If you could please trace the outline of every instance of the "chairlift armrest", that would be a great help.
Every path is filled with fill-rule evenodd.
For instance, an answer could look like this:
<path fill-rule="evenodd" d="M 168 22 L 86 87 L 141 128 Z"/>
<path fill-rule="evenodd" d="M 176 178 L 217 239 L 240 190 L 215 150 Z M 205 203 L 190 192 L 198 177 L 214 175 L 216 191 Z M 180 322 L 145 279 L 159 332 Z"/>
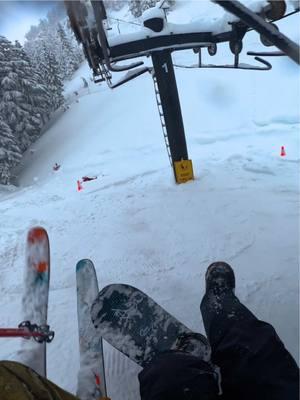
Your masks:
<path fill-rule="evenodd" d="M 263 52 L 248 51 L 247 54 L 247 55 L 252 56 L 262 56 L 266 57 L 273 56 L 271 57 L 278 56 L 287 56 L 286 54 L 280 51 L 266 52 L 261 51 Z"/>
<path fill-rule="evenodd" d="M 134 68 L 138 67 L 144 64 L 143 61 L 137 61 L 139 62 L 132 63 L 128 65 L 123 65 L 123 66 L 118 65 L 110 64 L 110 68 L 109 68 L 111 71 L 118 72 L 129 70 L 133 69 Z"/>
<path fill-rule="evenodd" d="M 132 71 L 129 71 L 125 76 L 115 83 L 114 84 L 110 84 L 109 87 L 112 89 L 116 88 L 126 83 L 131 80 L 132 80 L 146 72 L 148 72 L 151 70 L 147 67 L 143 67 Z"/>

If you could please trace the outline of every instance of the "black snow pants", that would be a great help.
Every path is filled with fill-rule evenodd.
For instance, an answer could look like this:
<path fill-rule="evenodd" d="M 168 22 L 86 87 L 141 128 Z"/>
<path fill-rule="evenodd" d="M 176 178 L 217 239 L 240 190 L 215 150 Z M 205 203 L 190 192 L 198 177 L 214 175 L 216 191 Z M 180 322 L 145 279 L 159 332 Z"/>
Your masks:
<path fill-rule="evenodd" d="M 219 296 L 205 294 L 200 307 L 206 333 L 212 349 L 212 362 L 220 367 L 222 395 L 218 395 L 218 385 L 211 366 L 195 357 L 177 352 L 163 353 L 139 374 L 141 400 L 204 400 L 208 399 L 237 400 L 299 400 L 299 370 L 297 364 L 284 346 L 271 325 L 256 318 L 238 299 L 233 293 L 227 293 Z"/>
<path fill-rule="evenodd" d="M 221 370 L 223 394 L 222 398 L 230 400 L 299 400 L 299 370 L 295 361 L 286 349 L 271 325 L 256 318 L 238 299 L 231 291 L 217 297 L 212 294 L 204 296 L 200 307 L 207 336 L 212 348 L 212 362 L 218 365 Z"/>

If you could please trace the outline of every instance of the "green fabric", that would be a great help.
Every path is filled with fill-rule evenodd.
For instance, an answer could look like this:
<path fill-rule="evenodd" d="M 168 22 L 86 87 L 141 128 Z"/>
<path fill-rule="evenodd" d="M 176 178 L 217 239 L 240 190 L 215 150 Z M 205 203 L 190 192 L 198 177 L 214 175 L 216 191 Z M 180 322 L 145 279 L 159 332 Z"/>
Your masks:
<path fill-rule="evenodd" d="M 0 361 L 0 399 L 3 400 L 73 400 L 79 400 L 78 398 L 60 388 L 48 380 L 42 377 L 28 367 L 16 362 L 10 361 Z"/>

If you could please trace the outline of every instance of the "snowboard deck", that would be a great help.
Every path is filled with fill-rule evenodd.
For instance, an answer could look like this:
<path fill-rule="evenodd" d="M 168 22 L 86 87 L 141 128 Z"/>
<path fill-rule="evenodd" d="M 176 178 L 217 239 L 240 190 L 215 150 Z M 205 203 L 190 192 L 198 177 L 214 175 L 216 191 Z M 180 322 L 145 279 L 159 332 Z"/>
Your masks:
<path fill-rule="evenodd" d="M 150 297 L 138 289 L 129 285 L 123 284 L 113 284 L 107 286 L 101 290 L 92 306 L 91 311 L 92 320 L 99 335 L 103 337 L 107 342 L 127 356 L 133 361 L 143 367 L 147 365 L 157 355 L 165 351 L 176 349 L 178 339 L 181 335 L 194 333 L 183 324 L 165 310 Z M 199 334 L 203 343 L 200 352 L 196 355 L 207 361 L 210 360 L 211 351 L 207 340 L 203 335 Z"/>
<path fill-rule="evenodd" d="M 90 312 L 91 306 L 98 294 L 98 283 L 95 269 L 91 260 L 83 259 L 78 262 L 76 266 L 77 296 L 77 308 L 79 336 L 80 364 L 80 368 L 78 373 L 77 396 L 82 400 L 98 400 L 102 398 L 106 398 L 106 388 L 102 339 L 99 335 L 92 323 Z"/>
<path fill-rule="evenodd" d="M 50 272 L 50 251 L 48 234 L 44 228 L 40 227 L 34 227 L 28 231 L 26 246 L 26 264 L 24 278 L 24 286 L 22 298 L 22 303 L 23 319 L 32 323 L 43 326 L 47 325 L 48 303 Z M 39 343 L 33 340 L 22 340 L 21 349 L 18 354 L 18 358 L 24 363 L 41 375 L 46 377 L 46 342 Z"/>

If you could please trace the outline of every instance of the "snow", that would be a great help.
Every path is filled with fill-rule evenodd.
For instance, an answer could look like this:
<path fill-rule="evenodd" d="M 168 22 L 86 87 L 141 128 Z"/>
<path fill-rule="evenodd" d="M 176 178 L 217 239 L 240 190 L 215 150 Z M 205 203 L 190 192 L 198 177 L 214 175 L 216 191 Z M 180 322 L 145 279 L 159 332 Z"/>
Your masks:
<path fill-rule="evenodd" d="M 145 27 L 141 27 L 139 30 L 135 29 L 136 32 L 112 36 L 108 39 L 110 46 L 114 46 L 128 42 L 131 42 L 148 38 L 168 35 L 173 34 L 196 33 L 201 32 L 211 32 L 215 34 L 226 32 L 231 30 L 230 22 L 238 21 L 238 18 L 232 14 L 225 12 L 220 6 L 203 1 L 199 2 L 189 1 L 179 5 L 179 9 L 170 15 L 169 22 L 165 22 L 163 30 L 159 32 L 155 32 Z M 241 2 L 255 12 L 259 12 L 264 6 L 269 3 L 265 0 L 245 0 Z M 162 18 L 164 15 L 164 11 L 155 7 L 145 11 L 141 17 L 142 21 L 152 18 Z M 188 15 L 187 22 L 184 23 L 185 18 L 184 13 L 182 16 L 181 7 L 183 6 Z M 192 19 L 191 16 L 191 9 L 192 11 Z"/>
<path fill-rule="evenodd" d="M 95 85 L 89 80 L 91 73 L 85 63 L 65 88 L 70 108 L 56 117 L 45 134 L 26 155 L 18 187 L 0 187 L 0 252 L 1 326 L 14 327 L 22 320 L 21 307 L 26 233 L 31 226 L 40 225 L 48 230 L 51 248 L 51 288 L 49 298 L 49 324 L 56 333 L 54 341 L 48 345 L 48 377 L 60 386 L 75 393 L 79 366 L 78 333 L 76 314 L 76 288 L 75 265 L 80 258 L 90 258 L 95 262 L 100 288 L 112 283 L 126 283 L 140 288 L 191 329 L 203 332 L 199 306 L 204 290 L 204 274 L 209 263 L 219 260 L 229 261 L 236 273 L 237 295 L 258 317 L 273 324 L 287 348 L 298 362 L 299 346 L 299 275 L 298 268 L 299 246 L 299 98 L 299 67 L 287 58 L 270 58 L 274 69 L 266 72 L 223 70 L 175 69 L 184 120 L 189 156 L 193 161 L 195 181 L 176 185 L 169 165 L 157 110 L 151 76 L 147 73 L 111 92 L 105 84 Z M 105 349 L 109 396 L 115 400 L 138 399 L 138 367 L 107 345 Z M 0 349 L 0 358 L 15 360 L 21 339 L 6 339 Z M 241 62 L 252 62 L 245 51 L 264 49 L 259 43 L 259 36 L 252 31 L 246 37 Z M 227 44 L 219 46 L 215 59 L 203 52 L 203 62 L 233 62 Z M 278 23 L 284 33 L 299 37 L 297 14 Z M 174 56 L 175 64 L 194 64 L 198 57 L 190 51 L 179 51 Z M 97 175 L 98 179 L 83 184 L 84 189 L 78 193 L 76 181 L 87 175 Z M 285 146 L 287 157 L 280 157 L 281 146 Z M 89 83 L 89 89 L 83 88 L 82 75 Z M 58 171 L 51 170 L 55 162 L 62 166 Z M 193 10 L 192 2 L 188 2 L 186 13 Z M 185 6 L 181 3 L 174 14 Z M 116 81 L 121 74 L 114 74 Z"/>
<path fill-rule="evenodd" d="M 149 19 L 156 18 L 160 18 L 164 19 L 165 18 L 165 14 L 163 10 L 157 7 L 153 7 L 148 9 L 142 14 L 142 19 L 143 21 L 147 21 Z"/>

